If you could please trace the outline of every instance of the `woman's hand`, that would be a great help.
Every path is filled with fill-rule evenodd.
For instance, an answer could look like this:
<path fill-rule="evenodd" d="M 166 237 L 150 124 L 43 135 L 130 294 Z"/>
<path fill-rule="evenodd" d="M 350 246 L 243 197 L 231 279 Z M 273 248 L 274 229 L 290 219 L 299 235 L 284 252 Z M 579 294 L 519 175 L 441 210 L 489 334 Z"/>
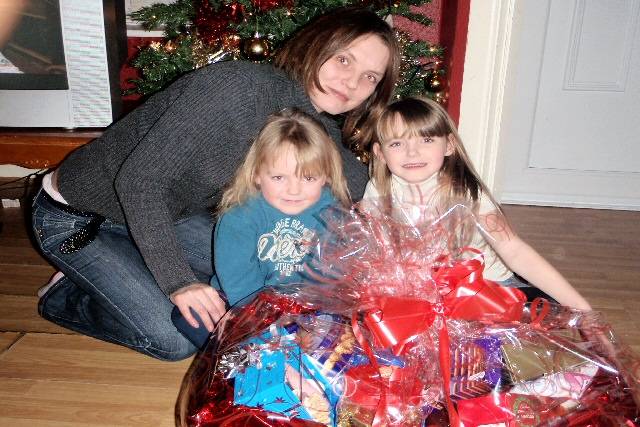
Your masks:
<path fill-rule="evenodd" d="M 170 300 L 177 306 L 183 316 L 189 324 L 195 328 L 199 326 L 198 322 L 191 312 L 190 308 L 194 310 L 199 316 L 207 330 L 211 332 L 215 325 L 224 314 L 226 310 L 225 303 L 216 290 L 208 284 L 202 283 L 194 283 L 176 291 L 170 296 Z"/>

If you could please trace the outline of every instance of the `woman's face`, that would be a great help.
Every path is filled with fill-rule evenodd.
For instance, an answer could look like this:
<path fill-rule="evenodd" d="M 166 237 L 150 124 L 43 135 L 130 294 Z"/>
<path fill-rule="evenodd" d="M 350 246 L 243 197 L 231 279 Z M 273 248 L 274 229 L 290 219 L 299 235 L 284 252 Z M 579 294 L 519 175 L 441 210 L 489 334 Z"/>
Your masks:
<path fill-rule="evenodd" d="M 318 112 L 326 112 L 333 115 L 347 112 L 356 108 L 372 95 L 377 85 L 384 76 L 390 56 L 389 49 L 379 36 L 373 35 L 366 35 L 358 38 L 345 48 L 337 52 L 321 66 L 318 75 L 319 82 L 324 92 L 314 86 L 309 92 L 312 103 Z"/>

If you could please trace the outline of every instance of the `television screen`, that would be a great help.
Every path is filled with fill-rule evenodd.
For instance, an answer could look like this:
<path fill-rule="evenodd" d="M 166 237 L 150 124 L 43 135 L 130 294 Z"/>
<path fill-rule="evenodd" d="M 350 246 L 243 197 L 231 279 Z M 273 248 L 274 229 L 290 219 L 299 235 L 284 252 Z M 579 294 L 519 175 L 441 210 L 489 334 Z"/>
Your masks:
<path fill-rule="evenodd" d="M 121 102 L 119 83 L 119 70 L 126 53 L 126 38 L 123 0 L 0 0 L 0 126 L 17 127 L 60 127 L 67 128 L 90 127 L 106 127 L 119 115 Z"/>
<path fill-rule="evenodd" d="M 35 90 L 68 89 L 62 30 L 59 4 L 59 0 L 3 0 L 4 6 L 0 6 L 0 89 L 30 89 Z"/>

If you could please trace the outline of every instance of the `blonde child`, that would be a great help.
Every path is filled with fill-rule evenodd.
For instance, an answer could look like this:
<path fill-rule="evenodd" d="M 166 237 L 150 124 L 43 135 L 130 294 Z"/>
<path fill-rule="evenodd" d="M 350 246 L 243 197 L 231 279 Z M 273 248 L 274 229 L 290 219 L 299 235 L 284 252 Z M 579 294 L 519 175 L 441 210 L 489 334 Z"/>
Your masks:
<path fill-rule="evenodd" d="M 474 227 L 471 234 L 466 240 L 470 246 L 482 247 L 485 257 L 485 278 L 495 281 L 505 286 L 527 286 L 514 276 L 514 272 L 531 284 L 554 298 L 561 304 L 584 310 L 591 310 L 590 305 L 560 274 L 532 248 L 518 237 L 510 227 L 501 209 L 479 177 L 471 163 L 453 122 L 444 109 L 437 103 L 428 99 L 406 98 L 390 104 L 382 113 L 376 127 L 376 142 L 372 145 L 373 157 L 370 172 L 371 178 L 365 191 L 365 198 L 377 198 L 392 205 L 429 206 L 440 212 L 446 207 L 460 200 L 474 212 L 483 232 Z"/>
<path fill-rule="evenodd" d="M 253 144 L 230 186 L 224 193 L 219 208 L 219 218 L 214 233 L 214 256 L 215 274 L 211 281 L 212 287 L 222 290 L 230 306 L 239 303 L 265 286 L 290 283 L 298 280 L 316 232 L 320 225 L 318 214 L 334 204 L 350 205 L 350 199 L 342 169 L 342 161 L 336 145 L 319 122 L 299 110 L 287 109 L 270 117 Z M 176 308 L 172 314 L 172 319 L 179 330 L 197 346 L 204 344 L 209 332 L 200 321 L 198 314 L 192 310 L 193 319 L 185 319 Z"/>

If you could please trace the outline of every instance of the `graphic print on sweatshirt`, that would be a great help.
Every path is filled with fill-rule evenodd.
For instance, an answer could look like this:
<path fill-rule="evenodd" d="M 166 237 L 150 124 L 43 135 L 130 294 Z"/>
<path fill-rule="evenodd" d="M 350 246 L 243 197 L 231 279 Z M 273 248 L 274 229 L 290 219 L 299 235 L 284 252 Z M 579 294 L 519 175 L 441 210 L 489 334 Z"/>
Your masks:
<path fill-rule="evenodd" d="M 315 235 L 314 231 L 308 228 L 298 219 L 294 219 L 288 217 L 278 220 L 272 231 L 261 235 L 258 240 L 257 247 L 257 253 L 260 261 L 273 263 L 275 271 L 279 272 L 281 277 L 286 277 L 290 276 L 295 272 L 301 272 L 303 269 L 303 263 L 301 262 L 310 249 L 310 244 Z"/>

